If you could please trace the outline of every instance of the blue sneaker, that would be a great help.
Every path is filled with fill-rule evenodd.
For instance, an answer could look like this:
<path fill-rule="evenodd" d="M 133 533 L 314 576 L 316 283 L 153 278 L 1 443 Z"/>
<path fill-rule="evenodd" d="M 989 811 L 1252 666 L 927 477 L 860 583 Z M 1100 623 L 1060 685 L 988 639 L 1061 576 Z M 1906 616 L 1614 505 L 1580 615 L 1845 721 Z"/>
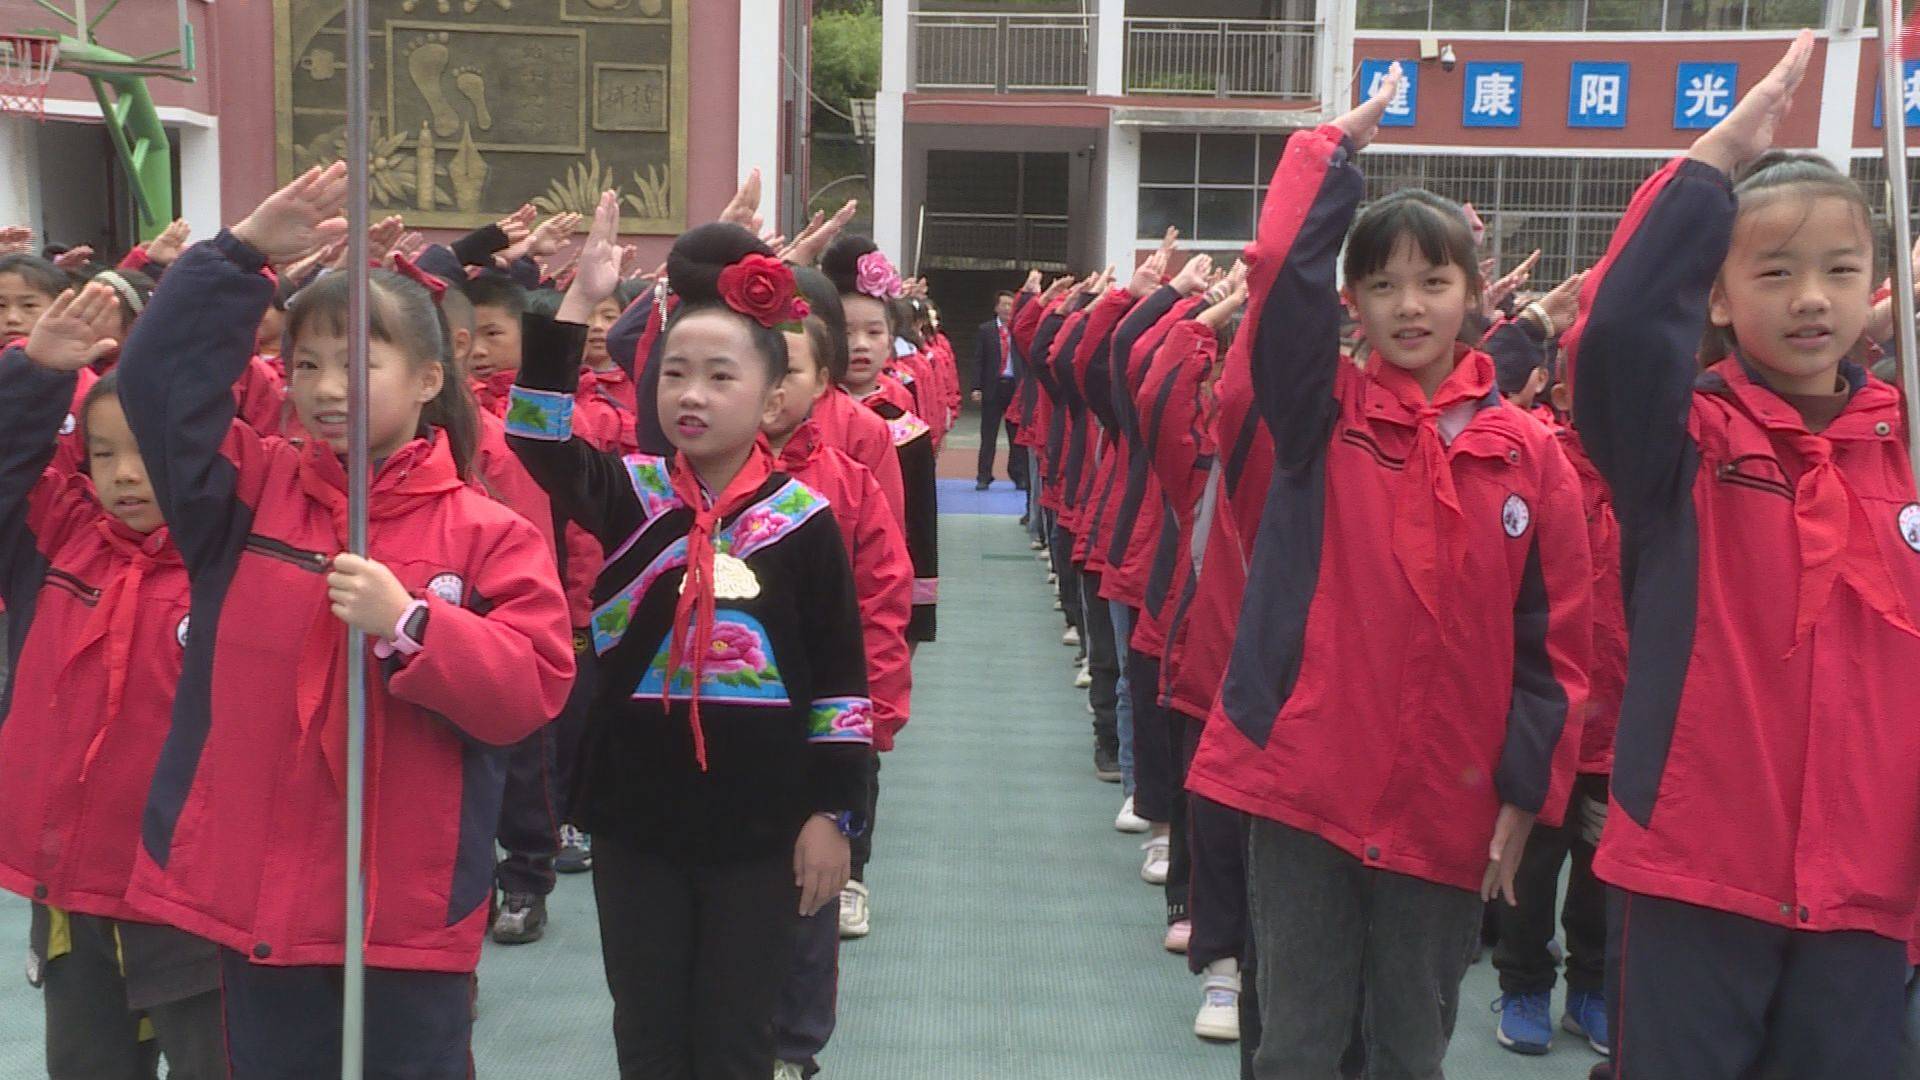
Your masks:
<path fill-rule="evenodd" d="M 1569 990 L 1562 1025 L 1567 1032 L 1586 1038 L 1593 1049 L 1602 1055 L 1611 1055 L 1606 1004 L 1604 994 L 1598 992 Z"/>
<path fill-rule="evenodd" d="M 1549 992 L 1504 994 L 1493 1003 L 1493 1010 L 1502 1014 L 1495 1036 L 1501 1046 L 1513 1052 L 1529 1055 L 1543 1055 L 1549 1052 L 1552 1031 Z"/>

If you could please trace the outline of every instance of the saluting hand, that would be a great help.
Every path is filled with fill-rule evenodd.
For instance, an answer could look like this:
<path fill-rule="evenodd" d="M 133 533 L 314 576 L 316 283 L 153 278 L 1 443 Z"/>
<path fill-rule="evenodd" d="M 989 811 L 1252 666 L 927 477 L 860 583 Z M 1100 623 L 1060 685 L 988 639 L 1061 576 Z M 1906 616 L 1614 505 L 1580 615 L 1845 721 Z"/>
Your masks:
<path fill-rule="evenodd" d="M 273 262 L 287 261 L 339 240 L 345 233 L 348 224 L 342 215 L 346 196 L 346 166 L 342 161 L 323 166 L 315 166 L 269 196 L 231 230 L 234 236 Z"/>
<path fill-rule="evenodd" d="M 62 292 L 35 325 L 27 340 L 26 355 L 37 365 L 57 371 L 77 371 L 118 348 L 118 341 L 108 335 L 119 314 L 118 298 L 114 289 L 105 283 L 93 282 L 78 291 L 68 289 Z"/>
<path fill-rule="evenodd" d="M 1381 120 L 1405 79 L 1399 61 L 1390 64 L 1386 77 L 1380 80 L 1377 90 L 1362 104 L 1334 120 L 1334 125 L 1340 128 L 1356 150 L 1364 149 L 1377 134 Z"/>
<path fill-rule="evenodd" d="M 413 597 L 390 570 L 379 562 L 349 553 L 342 553 L 334 557 L 327 579 L 332 613 L 344 622 L 382 640 L 390 640 L 398 620 L 412 602 Z"/>
<path fill-rule="evenodd" d="M 1771 147 L 1779 125 L 1789 113 L 1794 95 L 1808 69 L 1814 42 L 1812 31 L 1803 29 L 1776 64 L 1720 122 L 1693 143 L 1687 155 L 1730 174 Z"/>
<path fill-rule="evenodd" d="M 619 284 L 624 253 L 618 241 L 619 201 L 615 190 L 603 191 L 597 206 L 592 226 L 578 254 L 574 277 L 555 317 L 557 321 L 584 325 L 589 321 L 594 306 L 614 293 Z"/>

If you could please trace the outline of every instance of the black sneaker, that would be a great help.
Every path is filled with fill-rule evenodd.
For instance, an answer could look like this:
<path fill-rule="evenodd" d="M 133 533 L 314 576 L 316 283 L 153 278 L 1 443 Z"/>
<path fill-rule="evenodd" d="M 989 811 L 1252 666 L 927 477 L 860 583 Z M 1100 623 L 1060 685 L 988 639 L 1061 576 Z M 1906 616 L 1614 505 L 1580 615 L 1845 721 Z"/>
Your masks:
<path fill-rule="evenodd" d="M 572 874 L 586 872 L 592 868 L 591 837 L 570 825 L 563 825 L 560 834 L 561 845 L 554 862 L 554 868 L 557 873 Z"/>
<path fill-rule="evenodd" d="M 506 895 L 493 922 L 492 937 L 498 943 L 506 945 L 526 944 L 539 941 L 543 935 L 547 919 L 544 897 L 533 894 L 512 893 Z"/>
<path fill-rule="evenodd" d="M 1096 778 L 1103 782 L 1118 783 L 1122 780 L 1122 774 L 1117 755 L 1117 750 L 1097 745 L 1094 754 L 1094 769 Z"/>
<path fill-rule="evenodd" d="M 991 481 L 987 480 L 977 480 L 975 490 L 978 491 L 988 491 L 991 485 Z"/>

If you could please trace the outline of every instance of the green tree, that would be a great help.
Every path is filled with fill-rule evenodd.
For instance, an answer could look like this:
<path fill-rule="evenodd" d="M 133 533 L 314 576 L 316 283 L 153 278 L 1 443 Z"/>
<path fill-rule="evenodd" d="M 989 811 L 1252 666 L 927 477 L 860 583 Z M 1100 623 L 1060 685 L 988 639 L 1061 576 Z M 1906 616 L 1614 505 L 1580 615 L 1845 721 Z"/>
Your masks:
<path fill-rule="evenodd" d="M 814 16 L 812 39 L 812 84 L 816 97 L 835 110 L 850 113 L 849 100 L 874 98 L 880 86 L 882 18 L 873 0 L 823 0 L 820 11 Z M 817 107 L 814 118 L 817 128 L 832 130 L 850 130 L 846 120 Z"/>

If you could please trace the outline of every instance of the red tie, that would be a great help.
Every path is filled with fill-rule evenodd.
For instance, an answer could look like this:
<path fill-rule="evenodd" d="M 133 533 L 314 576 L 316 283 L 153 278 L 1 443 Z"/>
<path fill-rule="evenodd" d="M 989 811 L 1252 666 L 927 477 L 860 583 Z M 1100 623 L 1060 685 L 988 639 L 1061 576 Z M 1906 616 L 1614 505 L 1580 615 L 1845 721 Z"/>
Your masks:
<path fill-rule="evenodd" d="M 997 323 L 1003 358 L 1003 368 L 1001 374 L 1003 378 L 1011 378 L 1014 374 L 1009 335 L 1008 331 L 1004 323 Z"/>

